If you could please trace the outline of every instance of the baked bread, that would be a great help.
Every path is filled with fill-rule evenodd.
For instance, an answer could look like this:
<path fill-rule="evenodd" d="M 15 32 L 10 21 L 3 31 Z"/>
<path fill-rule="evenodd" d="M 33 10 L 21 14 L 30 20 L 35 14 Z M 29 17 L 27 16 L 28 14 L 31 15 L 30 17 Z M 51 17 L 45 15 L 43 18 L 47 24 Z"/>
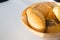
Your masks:
<path fill-rule="evenodd" d="M 26 12 L 27 14 L 28 22 L 31 26 L 32 28 L 38 30 L 36 31 L 44 32 L 46 27 L 45 26 L 45 21 L 44 17 L 41 12 L 40 12 L 37 10 L 33 8 L 28 8 Z"/>
<path fill-rule="evenodd" d="M 38 5 L 37 4 L 37 8 L 36 6 L 35 8 L 42 13 L 45 17 L 45 19 L 55 19 L 55 16 L 52 10 L 54 8 L 50 5 L 48 4 L 50 3 L 43 3 Z"/>
<path fill-rule="evenodd" d="M 48 3 L 45 2 L 43 3 L 37 3 L 36 5 L 34 4 L 28 7 L 27 10 L 24 11 L 23 14 L 25 13 L 26 14 L 22 17 L 26 16 L 26 18 L 23 18 L 24 21 L 26 21 L 26 25 L 29 25 L 27 26 L 34 30 L 38 32 L 49 33 L 56 33 L 60 32 L 60 24 L 59 20 L 60 20 L 56 15 L 54 10 L 53 12 L 53 8 L 57 5 L 55 4 L 54 6 L 54 3 L 50 2 L 52 3 L 46 2 Z M 53 5 L 52 6 L 52 4 L 53 4 Z M 24 19 L 25 19 L 26 20 L 24 20 Z"/>

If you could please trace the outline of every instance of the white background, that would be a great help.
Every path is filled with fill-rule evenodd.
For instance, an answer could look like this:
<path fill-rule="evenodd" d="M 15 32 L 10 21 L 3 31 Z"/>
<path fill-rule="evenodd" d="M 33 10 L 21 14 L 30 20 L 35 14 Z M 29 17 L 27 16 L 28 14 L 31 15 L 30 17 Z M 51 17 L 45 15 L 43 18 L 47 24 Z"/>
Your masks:
<path fill-rule="evenodd" d="M 2 3 L 0 3 L 0 40 L 43 40 L 43 39 L 33 34 L 32 32 L 28 31 L 27 27 L 26 29 L 25 26 L 22 24 L 21 20 L 21 16 L 23 8 L 24 9 L 28 6 L 34 3 L 39 2 L 48 1 L 46 0 L 9 0 L 9 1 Z"/>

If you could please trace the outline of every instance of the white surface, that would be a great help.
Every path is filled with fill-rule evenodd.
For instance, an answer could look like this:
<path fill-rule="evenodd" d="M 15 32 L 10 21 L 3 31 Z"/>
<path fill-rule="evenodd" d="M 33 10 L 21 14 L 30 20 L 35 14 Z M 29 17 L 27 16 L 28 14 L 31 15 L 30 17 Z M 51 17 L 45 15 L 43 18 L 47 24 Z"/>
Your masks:
<path fill-rule="evenodd" d="M 33 34 L 32 32 L 28 31 L 28 29 L 24 27 L 24 26 L 21 22 L 21 18 L 20 20 L 21 16 L 22 10 L 28 6 L 29 5 L 39 1 L 42 2 L 44 0 L 36 0 L 38 1 L 34 0 L 36 1 L 33 0 L 33 1 L 19 0 L 12 0 L 2 3 L 0 3 L 0 40 L 43 40 L 43 39 Z"/>

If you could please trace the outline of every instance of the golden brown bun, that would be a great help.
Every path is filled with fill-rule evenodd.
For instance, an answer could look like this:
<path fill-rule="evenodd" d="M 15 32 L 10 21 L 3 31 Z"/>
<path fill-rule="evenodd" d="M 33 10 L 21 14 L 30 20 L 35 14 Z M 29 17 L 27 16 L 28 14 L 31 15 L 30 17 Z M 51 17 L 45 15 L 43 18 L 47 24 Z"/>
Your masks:
<path fill-rule="evenodd" d="M 44 15 L 46 19 L 55 19 L 55 16 L 52 10 L 53 8 L 52 9 L 51 5 L 49 5 L 45 3 L 46 4 L 41 4 L 36 7 L 34 7 Z"/>
<path fill-rule="evenodd" d="M 46 27 L 45 25 L 45 21 L 44 17 L 41 12 L 40 12 L 33 8 L 28 8 L 26 12 L 27 14 L 28 21 L 32 28 L 33 28 L 41 32 L 44 32 Z"/>

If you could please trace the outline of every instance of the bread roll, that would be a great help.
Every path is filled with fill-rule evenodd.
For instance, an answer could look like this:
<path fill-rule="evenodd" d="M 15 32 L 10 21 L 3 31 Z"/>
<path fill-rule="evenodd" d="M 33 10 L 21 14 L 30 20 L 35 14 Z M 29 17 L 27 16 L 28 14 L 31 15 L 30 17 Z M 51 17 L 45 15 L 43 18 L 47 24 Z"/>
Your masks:
<path fill-rule="evenodd" d="M 46 27 L 45 26 L 45 21 L 44 17 L 41 12 L 40 12 L 33 8 L 28 8 L 26 12 L 27 14 L 28 21 L 32 28 L 37 30 L 41 32 L 44 32 Z"/>
<path fill-rule="evenodd" d="M 39 5 L 35 8 L 42 13 L 44 15 L 45 19 L 55 19 L 55 16 L 52 9 L 53 9 L 51 6 L 45 3 L 44 5 L 44 3 Z"/>

